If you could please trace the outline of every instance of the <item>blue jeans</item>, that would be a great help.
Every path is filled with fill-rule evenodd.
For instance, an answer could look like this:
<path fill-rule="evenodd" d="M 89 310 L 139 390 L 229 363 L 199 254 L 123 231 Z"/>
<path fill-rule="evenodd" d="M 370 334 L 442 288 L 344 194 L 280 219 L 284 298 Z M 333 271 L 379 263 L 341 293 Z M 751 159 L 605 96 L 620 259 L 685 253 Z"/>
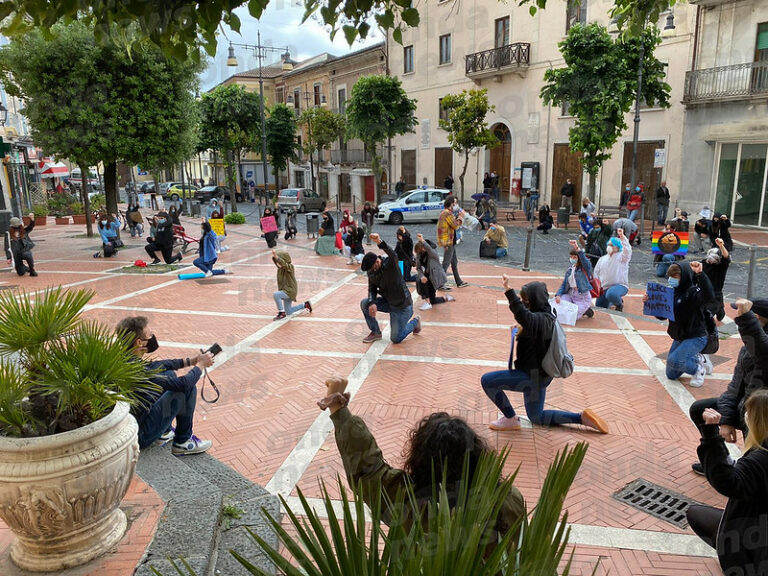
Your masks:
<path fill-rule="evenodd" d="M 497 248 L 496 251 L 496 258 L 499 259 L 507 256 L 507 249 L 505 248 Z"/>
<path fill-rule="evenodd" d="M 139 445 L 141 449 L 148 447 L 163 434 L 170 429 L 174 419 L 176 419 L 175 442 L 181 444 L 187 441 L 192 435 L 193 419 L 196 402 L 197 390 L 196 386 L 191 386 L 187 391 L 181 392 L 166 391 L 154 402 L 149 411 L 139 424 Z"/>
<path fill-rule="evenodd" d="M 657 263 L 656 268 L 656 277 L 665 277 L 667 273 L 669 266 L 676 261 L 674 255 L 670 254 L 664 254 L 661 262 Z"/>
<path fill-rule="evenodd" d="M 304 309 L 304 304 L 292 305 L 293 299 L 283 291 L 278 291 L 273 294 L 273 296 L 279 312 L 285 312 L 288 316 L 300 310 Z"/>
<path fill-rule="evenodd" d="M 666 221 L 668 212 L 668 205 L 657 205 L 657 221 L 660 226 L 664 225 Z"/>
<path fill-rule="evenodd" d="M 225 270 L 223 269 L 214 270 L 213 267 L 216 263 L 217 259 L 211 261 L 205 262 L 199 257 L 193 261 L 193 265 L 195 266 L 203 272 L 206 273 L 209 271 L 214 275 L 221 275 L 225 274 Z"/>
<path fill-rule="evenodd" d="M 618 306 L 623 306 L 623 297 L 628 293 L 628 288 L 621 285 L 614 285 L 610 287 L 601 295 L 596 300 L 596 306 L 602 308 L 607 308 L 611 305 Z"/>
<path fill-rule="evenodd" d="M 628 219 L 634 222 L 638 215 L 639 215 L 640 211 L 639 209 L 633 209 L 635 210 L 630 210 L 628 214 Z"/>
<path fill-rule="evenodd" d="M 680 341 L 673 341 L 668 354 L 666 368 L 666 375 L 668 379 L 675 380 L 686 373 L 691 375 L 695 375 L 698 369 L 698 355 L 705 347 L 707 340 L 707 336 L 701 336 Z"/>
<path fill-rule="evenodd" d="M 511 405 L 505 393 L 506 390 L 522 392 L 526 413 L 531 422 L 538 425 L 548 426 L 566 424 L 581 424 L 581 414 L 557 410 L 544 410 L 546 395 L 546 389 L 552 381 L 552 377 L 546 376 L 537 382 L 527 373 L 521 370 L 507 370 L 485 373 L 481 379 L 481 384 L 485 393 L 508 419 L 515 416 L 515 410 Z"/>
<path fill-rule="evenodd" d="M 400 309 L 390 307 L 389 303 L 383 297 L 378 297 L 372 300 L 368 298 L 363 299 L 360 304 L 366 323 L 371 332 L 376 334 L 380 334 L 381 330 L 375 317 L 369 315 L 368 308 L 371 304 L 375 304 L 378 312 L 390 313 L 390 340 L 395 344 L 403 341 L 413 330 L 417 323 L 416 319 L 411 319 L 412 313 L 412 304 Z"/>

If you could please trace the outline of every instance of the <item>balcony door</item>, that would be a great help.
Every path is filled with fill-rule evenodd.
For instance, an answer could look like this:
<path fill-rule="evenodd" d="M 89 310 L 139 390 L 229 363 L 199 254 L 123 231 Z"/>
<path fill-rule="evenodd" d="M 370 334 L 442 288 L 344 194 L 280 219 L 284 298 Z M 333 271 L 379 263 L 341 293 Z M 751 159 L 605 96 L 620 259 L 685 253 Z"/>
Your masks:
<path fill-rule="evenodd" d="M 448 176 L 452 176 L 453 171 L 452 167 L 453 159 L 453 152 L 451 148 L 435 148 L 435 163 L 434 186 L 443 186 L 444 182 Z"/>
<path fill-rule="evenodd" d="M 768 92 L 768 22 L 758 24 L 755 53 L 755 65 L 752 72 L 752 93 L 761 93 Z"/>
<path fill-rule="evenodd" d="M 510 44 L 510 17 L 508 16 L 495 20 L 495 37 L 494 48 L 500 48 Z"/>
<path fill-rule="evenodd" d="M 490 150 L 490 164 L 489 171 L 495 173 L 498 178 L 500 193 L 500 200 L 507 201 L 510 188 L 510 178 L 511 160 L 512 142 L 510 130 L 505 124 L 497 124 L 491 128 L 499 141 L 500 144 Z"/>

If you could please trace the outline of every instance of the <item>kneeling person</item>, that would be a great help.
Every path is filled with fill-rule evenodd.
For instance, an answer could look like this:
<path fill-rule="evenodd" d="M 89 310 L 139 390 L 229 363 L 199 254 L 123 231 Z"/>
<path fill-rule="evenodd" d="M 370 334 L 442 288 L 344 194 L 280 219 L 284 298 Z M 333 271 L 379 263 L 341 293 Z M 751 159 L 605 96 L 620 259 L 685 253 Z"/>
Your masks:
<path fill-rule="evenodd" d="M 213 364 L 213 356 L 209 353 L 203 353 L 193 358 L 150 361 L 147 366 L 149 370 L 158 371 L 149 379 L 162 389 L 145 392 L 131 411 L 139 424 L 139 447 L 143 449 L 156 443 L 164 444 L 173 439 L 172 453 L 177 455 L 194 454 L 205 452 L 212 446 L 211 441 L 198 439 L 192 432 L 197 392 L 196 384 L 202 373 L 202 369 L 209 367 Z M 148 318 L 139 316 L 123 318 L 116 327 L 118 332 L 132 336 L 132 349 L 137 356 L 154 353 L 158 348 L 157 340 L 148 327 Z M 195 366 L 183 376 L 177 376 L 176 371 L 189 366 Z M 175 432 L 171 425 L 175 418 L 176 424 Z"/>

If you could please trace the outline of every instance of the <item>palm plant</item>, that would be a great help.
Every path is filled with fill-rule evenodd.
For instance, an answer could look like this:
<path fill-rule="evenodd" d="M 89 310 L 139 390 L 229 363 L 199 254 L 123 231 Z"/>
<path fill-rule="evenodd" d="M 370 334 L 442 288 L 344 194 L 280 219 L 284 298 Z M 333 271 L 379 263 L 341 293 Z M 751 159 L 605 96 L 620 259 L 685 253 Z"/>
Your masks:
<path fill-rule="evenodd" d="M 470 481 L 467 464 L 457 491 L 449 496 L 444 483 L 434 483 L 433 499 L 424 505 L 409 484 L 393 503 L 378 493 L 370 501 L 370 519 L 366 522 L 366 508 L 361 489 L 354 490 L 351 496 L 340 478 L 341 516 L 337 515 L 328 489 L 322 484 L 323 508 L 319 513 L 298 489 L 304 519 L 296 514 L 281 496 L 282 503 L 296 536 L 290 535 L 278 520 L 265 513 L 286 551 L 286 556 L 254 532 L 249 533 L 281 573 L 290 576 L 486 576 L 555 576 L 564 558 L 570 533 L 567 523 L 567 513 L 562 514 L 563 503 L 587 450 L 587 443 L 580 443 L 571 449 L 567 446 L 557 454 L 548 471 L 537 506 L 530 515 L 500 535 L 495 530 L 497 520 L 513 484 L 516 473 L 505 479 L 503 472 L 508 452 L 486 454 L 481 459 Z M 252 575 L 265 576 L 269 574 L 235 551 L 230 552 Z M 179 574 L 194 574 L 188 564 L 182 560 L 180 565 L 173 564 Z M 568 576 L 572 553 L 559 574 Z M 322 517 L 327 518 L 327 532 Z M 421 522 L 413 522 L 412 518 L 421 518 Z"/>
<path fill-rule="evenodd" d="M 108 327 L 82 319 L 82 312 L 95 293 L 91 291 L 67 291 L 57 288 L 35 295 L 7 292 L 0 294 L 0 434 L 21 437 L 42 436 L 79 428 L 97 420 L 109 413 L 118 401 L 138 402 L 142 392 L 155 387 L 149 381 L 145 363 L 130 351 L 128 336 L 114 334 Z"/>

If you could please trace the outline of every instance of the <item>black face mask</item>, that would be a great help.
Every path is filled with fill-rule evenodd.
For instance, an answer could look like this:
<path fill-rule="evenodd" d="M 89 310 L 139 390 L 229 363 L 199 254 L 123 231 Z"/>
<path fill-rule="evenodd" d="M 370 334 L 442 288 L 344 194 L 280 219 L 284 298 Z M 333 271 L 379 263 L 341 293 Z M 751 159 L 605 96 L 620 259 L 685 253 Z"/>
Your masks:
<path fill-rule="evenodd" d="M 147 341 L 145 346 L 148 353 L 153 353 L 159 349 L 159 344 L 155 335 L 153 334 Z"/>

